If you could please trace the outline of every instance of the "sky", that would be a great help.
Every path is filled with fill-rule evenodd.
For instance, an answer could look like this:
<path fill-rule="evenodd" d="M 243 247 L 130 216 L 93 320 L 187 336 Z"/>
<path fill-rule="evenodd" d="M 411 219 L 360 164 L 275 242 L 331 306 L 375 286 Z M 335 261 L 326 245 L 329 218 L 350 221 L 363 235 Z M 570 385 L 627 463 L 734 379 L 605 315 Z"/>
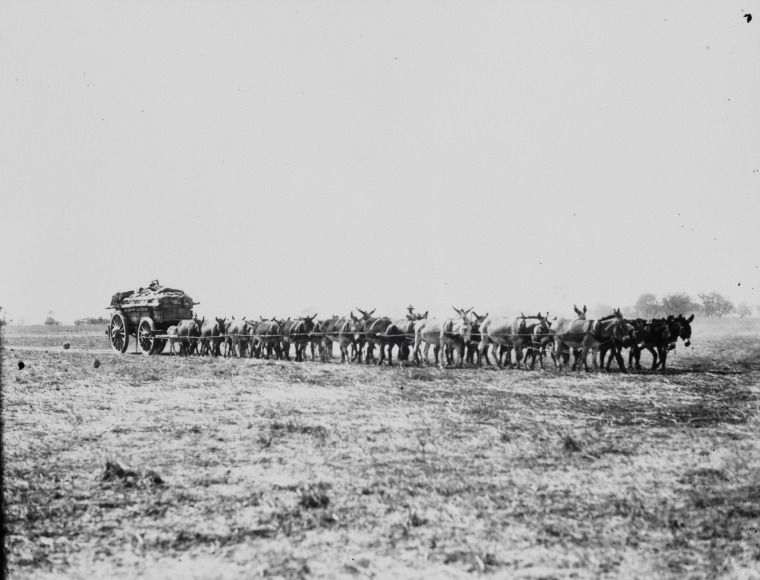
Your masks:
<path fill-rule="evenodd" d="M 760 303 L 760 2 L 628 2 L 276 1 L 42 2 L 26 0 L 0 4 L 0 304 L 13 320 L 40 324 L 51 310 L 65 324 L 86 316 L 107 316 L 111 294 L 159 281 L 192 295 L 202 316 L 348 315 L 356 307 L 399 318 L 409 304 L 438 316 L 452 315 L 451 305 L 503 314 L 542 311 L 571 316 L 573 304 L 628 306 L 643 292 L 721 292 L 737 302 Z"/>

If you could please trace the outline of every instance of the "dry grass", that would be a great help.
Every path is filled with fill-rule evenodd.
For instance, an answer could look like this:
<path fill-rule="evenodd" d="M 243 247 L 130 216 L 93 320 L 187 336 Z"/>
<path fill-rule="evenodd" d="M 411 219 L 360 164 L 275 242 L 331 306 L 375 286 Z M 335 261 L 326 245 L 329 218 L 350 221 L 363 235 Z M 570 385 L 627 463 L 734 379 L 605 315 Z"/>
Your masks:
<path fill-rule="evenodd" d="M 697 326 L 692 350 L 678 349 L 669 374 L 570 373 L 421 368 L 383 368 L 346 365 L 190 358 L 99 355 L 100 367 L 94 368 L 95 355 L 78 351 L 79 343 L 107 349 L 103 334 L 71 338 L 71 351 L 7 351 L 3 367 L 7 547 L 12 578 L 157 576 L 162 578 L 271 577 L 450 577 L 494 575 L 518 578 L 613 577 L 760 577 L 760 451 L 758 327 L 732 329 L 725 323 Z M 64 343 L 42 331 L 23 335 L 31 346 Z M 8 350 L 22 336 L 7 333 Z"/>

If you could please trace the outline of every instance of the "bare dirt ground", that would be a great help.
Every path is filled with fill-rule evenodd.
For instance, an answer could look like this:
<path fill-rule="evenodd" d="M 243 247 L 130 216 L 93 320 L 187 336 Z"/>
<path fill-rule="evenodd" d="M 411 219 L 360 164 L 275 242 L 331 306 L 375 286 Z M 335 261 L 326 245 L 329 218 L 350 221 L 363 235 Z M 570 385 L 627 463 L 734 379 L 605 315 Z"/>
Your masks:
<path fill-rule="evenodd" d="M 386 368 L 332 364 L 108 354 L 103 328 L 6 328 L 2 368 L 6 547 L 11 578 L 247 578 L 259 576 L 293 578 L 453 578 L 471 576 L 522 578 L 760 578 L 760 324 L 756 321 L 697 321 L 692 350 L 679 347 L 668 374 L 645 372 L 631 374 L 478 369 Z"/>

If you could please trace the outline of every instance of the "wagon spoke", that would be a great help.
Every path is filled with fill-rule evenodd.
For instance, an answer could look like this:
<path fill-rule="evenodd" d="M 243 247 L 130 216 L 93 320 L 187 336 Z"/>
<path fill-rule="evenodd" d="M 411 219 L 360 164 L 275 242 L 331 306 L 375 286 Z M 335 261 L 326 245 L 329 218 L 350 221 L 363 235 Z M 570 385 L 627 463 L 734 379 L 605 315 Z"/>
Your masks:
<path fill-rule="evenodd" d="M 109 338 L 112 346 L 117 352 L 124 353 L 128 349 L 129 335 L 126 320 L 123 313 L 119 312 L 113 313 L 113 315 L 109 325 Z"/>

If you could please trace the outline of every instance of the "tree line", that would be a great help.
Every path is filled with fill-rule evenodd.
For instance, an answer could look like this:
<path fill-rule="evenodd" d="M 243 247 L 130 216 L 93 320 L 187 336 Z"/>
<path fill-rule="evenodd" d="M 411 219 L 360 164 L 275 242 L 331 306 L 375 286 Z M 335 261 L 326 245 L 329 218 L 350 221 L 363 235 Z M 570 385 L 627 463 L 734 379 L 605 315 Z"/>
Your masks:
<path fill-rule="evenodd" d="M 645 318 L 647 319 L 680 314 L 697 313 L 709 318 L 721 318 L 725 316 L 734 314 L 740 317 L 751 316 L 756 308 L 760 314 L 760 305 L 754 308 L 746 302 L 735 305 L 731 300 L 717 292 L 697 294 L 698 301 L 685 292 L 676 292 L 665 295 L 659 300 L 655 294 L 649 293 L 641 294 L 634 305 L 624 310 L 628 316 Z"/>

